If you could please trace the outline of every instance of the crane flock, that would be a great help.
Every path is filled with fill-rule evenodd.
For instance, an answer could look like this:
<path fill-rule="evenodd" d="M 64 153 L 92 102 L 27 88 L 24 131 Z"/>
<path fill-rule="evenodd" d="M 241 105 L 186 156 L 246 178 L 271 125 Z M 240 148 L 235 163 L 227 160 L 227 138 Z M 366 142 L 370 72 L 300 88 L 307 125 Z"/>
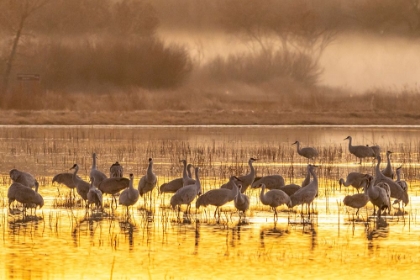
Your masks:
<path fill-rule="evenodd" d="M 256 171 L 253 164 L 258 159 L 251 157 L 248 162 L 249 173 L 232 175 L 228 181 L 219 187 L 203 192 L 200 176 L 200 167 L 194 166 L 195 180 L 191 174 L 192 164 L 187 164 L 185 158 L 179 161 L 183 166 L 182 176 L 161 185 L 158 189 L 159 195 L 171 194 L 170 205 L 173 210 L 177 212 L 178 218 L 183 204 L 187 206 L 185 213 L 191 214 L 191 205 L 195 199 L 195 206 L 197 212 L 200 207 L 215 206 L 214 217 L 216 221 L 220 220 L 220 207 L 232 201 L 239 214 L 239 218 L 246 217 L 246 213 L 250 207 L 250 198 L 246 193 L 248 189 L 261 188 L 259 199 L 263 205 L 268 205 L 274 213 L 274 222 L 278 217 L 278 206 L 293 208 L 300 205 L 304 216 L 303 206 L 306 206 L 306 215 L 311 216 L 311 206 L 318 195 L 318 178 L 315 164 L 309 164 L 310 159 L 315 161 L 319 154 L 315 148 L 309 147 L 300 148 L 300 142 L 296 141 L 292 144 L 297 146 L 296 152 L 308 160 L 306 177 L 301 185 L 295 184 L 286 185 L 283 176 L 279 174 L 256 177 Z M 52 182 L 66 185 L 74 193 L 74 189 L 86 203 L 87 208 L 103 211 L 103 195 L 108 194 L 112 196 L 111 208 L 113 203 L 125 206 L 128 214 L 129 208 L 137 203 L 140 197 L 144 197 L 145 204 L 148 196 L 152 204 L 151 195 L 157 185 L 158 178 L 153 169 L 153 159 L 149 157 L 147 169 L 144 174 L 140 177 L 137 189 L 134 188 L 134 175 L 130 173 L 129 178 L 123 178 L 123 168 L 118 161 L 112 164 L 109 170 L 110 178 L 97 168 L 97 154 L 92 153 L 92 165 L 89 175 L 90 182 L 85 181 L 77 175 L 79 167 L 76 163 L 71 167 L 72 173 L 61 173 L 54 176 Z M 381 159 L 379 146 L 352 145 L 352 137 L 349 136 L 343 140 L 349 140 L 348 147 L 349 152 L 361 160 L 368 157 L 374 157 L 377 161 L 374 175 L 355 172 L 348 173 L 346 179 L 342 178 L 338 180 L 340 186 L 353 187 L 358 193 L 345 196 L 342 203 L 347 207 L 354 208 L 358 217 L 360 208 L 365 207 L 370 201 L 373 206 L 378 208 L 377 214 L 380 218 L 386 208 L 390 214 L 391 206 L 391 198 L 395 199 L 394 204 L 406 206 L 409 202 L 407 183 L 401 177 L 401 166 L 396 169 L 397 180 L 393 181 L 394 173 L 391 163 L 391 151 L 386 151 L 387 165 L 385 169 L 380 170 Z M 12 182 L 8 190 L 8 204 L 11 211 L 11 204 L 15 201 L 22 203 L 25 214 L 27 208 L 43 207 L 44 203 L 42 196 L 38 193 L 39 184 L 35 177 L 29 173 L 16 169 L 12 169 L 9 174 Z M 362 188 L 363 192 L 359 193 Z"/>

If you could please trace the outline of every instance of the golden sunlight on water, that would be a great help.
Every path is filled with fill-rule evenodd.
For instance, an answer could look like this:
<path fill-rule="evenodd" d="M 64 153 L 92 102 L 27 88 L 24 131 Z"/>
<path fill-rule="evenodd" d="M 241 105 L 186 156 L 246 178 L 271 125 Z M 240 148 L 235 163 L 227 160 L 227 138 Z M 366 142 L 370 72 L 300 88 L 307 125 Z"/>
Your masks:
<path fill-rule="evenodd" d="M 251 278 L 272 279 L 294 279 L 299 278 L 322 279 L 342 278 L 346 279 L 384 277 L 391 279 L 412 278 L 417 274 L 420 257 L 420 227 L 417 215 L 419 207 L 419 128 L 346 127 L 80 127 L 0 127 L 0 154 L 2 161 L 0 168 L 0 187 L 2 210 L 0 214 L 1 261 L 0 278 L 5 279 L 237 279 Z M 93 151 L 98 155 L 98 168 L 109 176 L 109 166 L 117 160 L 124 166 L 124 177 L 133 172 L 135 188 L 146 169 L 149 156 L 154 159 L 154 171 L 158 177 L 158 186 L 175 178 L 181 177 L 182 167 L 179 160 L 184 158 L 201 169 L 203 192 L 216 188 L 227 181 L 232 174 L 241 175 L 249 172 L 248 160 L 251 156 L 259 159 L 253 164 L 258 175 L 281 174 L 287 183 L 301 184 L 305 176 L 307 160 L 297 155 L 295 146 L 290 145 L 296 140 L 317 148 L 321 155 L 316 161 L 319 190 L 311 217 L 301 215 L 301 207 L 297 206 L 289 211 L 285 205 L 279 207 L 278 221 L 274 223 L 274 213 L 259 201 L 260 188 L 247 190 L 251 203 L 245 222 L 241 222 L 232 201 L 222 207 L 220 223 L 213 218 L 215 207 L 210 206 L 196 210 L 193 203 L 191 215 L 185 215 L 183 206 L 179 217 L 169 206 L 170 194 L 159 195 L 155 189 L 151 202 L 142 198 L 126 213 L 124 207 L 110 208 L 111 198 L 106 194 L 104 212 L 85 210 L 78 196 L 73 207 L 69 202 L 69 190 L 65 185 L 51 184 L 52 176 L 62 172 L 72 172 L 68 169 L 76 162 L 80 167 L 79 176 L 88 181 Z M 395 208 L 379 222 L 372 216 L 373 207 L 362 208 L 357 219 L 354 210 L 346 208 L 342 202 L 344 196 L 355 192 L 354 188 L 339 187 L 338 179 L 354 171 L 374 174 L 374 160 L 364 160 L 362 165 L 356 164 L 356 157 L 349 155 L 345 139 L 350 134 L 355 144 L 381 145 L 383 159 L 387 150 L 393 151 L 392 163 L 395 168 L 403 164 L 403 177 L 409 185 L 410 202 L 401 214 Z M 9 172 L 13 167 L 33 174 L 40 183 L 39 193 L 44 197 L 45 207 L 24 217 L 18 210 L 22 207 L 14 202 L 12 213 L 7 210 L 7 190 L 11 183 Z"/>

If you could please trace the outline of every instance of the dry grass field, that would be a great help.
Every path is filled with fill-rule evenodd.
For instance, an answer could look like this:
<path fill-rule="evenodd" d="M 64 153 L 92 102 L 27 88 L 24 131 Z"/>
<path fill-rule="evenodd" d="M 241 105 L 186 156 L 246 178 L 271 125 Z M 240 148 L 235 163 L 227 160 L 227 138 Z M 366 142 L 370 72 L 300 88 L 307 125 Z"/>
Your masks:
<path fill-rule="evenodd" d="M 417 92 L 409 91 L 394 92 L 378 91 L 361 94 L 352 94 L 337 90 L 314 87 L 310 89 L 282 88 L 275 85 L 252 86 L 240 84 L 222 86 L 185 86 L 175 90 L 133 90 L 86 94 L 86 93 L 29 92 L 17 93 L 1 99 L 0 114 L 0 124 L 69 124 L 80 125 L 85 124 L 176 125 L 208 124 L 231 125 L 322 124 L 351 125 L 355 124 L 366 125 L 418 125 L 420 101 Z"/>

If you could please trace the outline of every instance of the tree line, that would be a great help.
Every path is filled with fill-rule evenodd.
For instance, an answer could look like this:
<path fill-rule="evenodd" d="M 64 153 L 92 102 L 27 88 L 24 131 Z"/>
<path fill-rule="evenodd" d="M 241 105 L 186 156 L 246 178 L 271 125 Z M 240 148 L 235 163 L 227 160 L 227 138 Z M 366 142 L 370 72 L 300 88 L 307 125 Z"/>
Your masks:
<path fill-rule="evenodd" d="M 2 74 L 1 87 L 3 93 L 8 91 L 15 74 L 22 71 L 42 74 L 42 85 L 47 89 L 68 88 L 83 88 L 89 85 L 100 85 L 120 87 L 135 86 L 152 89 L 177 87 L 187 80 L 194 67 L 189 51 L 185 47 L 177 45 L 167 45 L 155 34 L 160 24 L 167 28 L 179 29 L 186 28 L 201 30 L 218 29 L 241 37 L 253 52 L 246 55 L 233 55 L 225 59 L 218 57 L 209 63 L 206 70 L 211 78 L 218 80 L 230 79 L 253 83 L 263 82 L 274 77 L 288 77 L 301 84 L 311 86 L 317 83 L 321 71 L 318 62 L 324 50 L 341 32 L 358 31 L 415 37 L 420 34 L 420 0 L 358 0 L 354 1 L 336 0 L 267 0 L 263 1 L 247 0 L 156 0 L 152 1 L 138 0 L 22 0 L 18 1 L 0 0 L 0 70 Z"/>

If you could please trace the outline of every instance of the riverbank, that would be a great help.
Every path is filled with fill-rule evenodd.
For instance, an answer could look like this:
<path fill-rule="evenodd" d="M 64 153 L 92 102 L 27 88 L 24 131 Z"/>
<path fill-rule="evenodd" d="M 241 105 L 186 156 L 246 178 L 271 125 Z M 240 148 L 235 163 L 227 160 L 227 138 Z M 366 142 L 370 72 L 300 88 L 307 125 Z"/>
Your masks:
<path fill-rule="evenodd" d="M 388 112 L 374 112 L 370 111 L 352 112 L 337 112 L 333 111 L 325 112 L 286 112 L 264 111 L 227 111 L 223 110 L 215 111 L 208 110 L 196 111 L 177 111 L 173 110 L 151 111 L 146 110 L 132 111 L 117 111 L 113 112 L 103 111 L 57 111 L 47 110 L 43 111 L 23 110 L 0 110 L 0 124 L 6 124 L 17 125 L 21 124 L 38 125 L 61 125 L 112 124 L 117 125 L 121 124 L 130 125 L 191 125 L 195 124 L 202 125 L 208 124 L 223 125 L 328 125 L 418 125 L 420 118 L 420 112 L 416 113 L 394 112 L 391 117 Z"/>

